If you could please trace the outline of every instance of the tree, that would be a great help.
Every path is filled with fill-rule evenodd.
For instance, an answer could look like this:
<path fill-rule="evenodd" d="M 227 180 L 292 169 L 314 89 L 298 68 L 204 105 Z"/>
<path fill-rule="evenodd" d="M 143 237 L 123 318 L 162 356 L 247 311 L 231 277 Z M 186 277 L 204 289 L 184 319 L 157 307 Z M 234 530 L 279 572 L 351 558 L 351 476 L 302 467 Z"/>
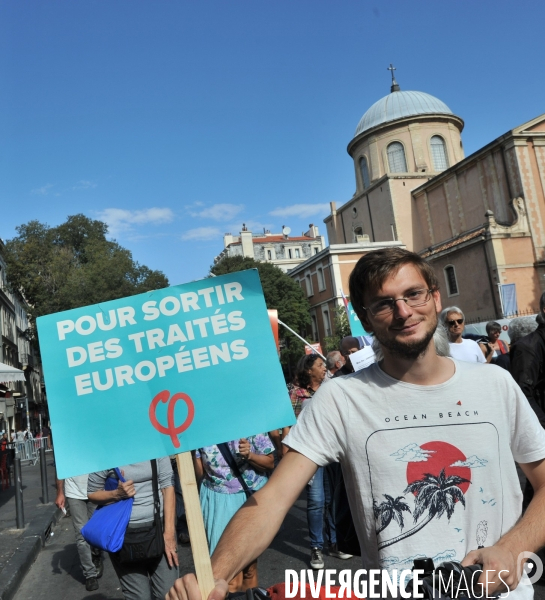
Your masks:
<path fill-rule="evenodd" d="M 271 263 L 259 262 L 249 257 L 236 256 L 225 258 L 211 268 L 210 272 L 216 276 L 254 268 L 258 270 L 263 290 L 267 308 L 278 310 L 279 319 L 298 333 L 304 332 L 306 326 L 310 324 L 309 304 L 300 286 L 280 269 Z M 280 325 L 279 332 L 279 337 L 283 341 L 281 359 L 283 364 L 294 363 L 304 354 L 304 345 L 284 328 Z"/>
<path fill-rule="evenodd" d="M 52 227 L 34 220 L 17 227 L 17 236 L 6 242 L 5 249 L 8 283 L 11 289 L 21 293 L 29 306 L 32 330 L 34 329 L 36 317 L 56 312 L 124 297 L 169 286 L 168 280 L 164 274 L 139 264 L 133 260 L 131 252 L 115 242 L 106 240 L 107 224 L 78 214 L 67 218 L 66 222 L 56 227 Z"/>

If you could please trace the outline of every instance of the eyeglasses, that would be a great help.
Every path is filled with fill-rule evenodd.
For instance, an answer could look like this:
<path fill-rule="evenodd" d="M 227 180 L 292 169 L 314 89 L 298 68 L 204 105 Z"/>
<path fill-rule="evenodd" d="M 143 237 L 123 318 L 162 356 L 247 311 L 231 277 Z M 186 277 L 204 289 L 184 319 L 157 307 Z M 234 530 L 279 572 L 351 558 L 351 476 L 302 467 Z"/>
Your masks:
<path fill-rule="evenodd" d="M 373 316 L 384 315 L 393 312 L 397 302 L 402 300 L 410 307 L 416 307 L 424 305 L 430 300 L 432 289 L 419 289 L 408 292 L 406 296 L 399 298 L 386 298 L 373 303 L 368 307 L 361 307 L 365 310 L 369 310 Z"/>
<path fill-rule="evenodd" d="M 464 319 L 462 317 L 461 319 L 449 320 L 447 322 L 448 326 L 451 327 L 457 324 L 460 325 L 464 323 Z"/>

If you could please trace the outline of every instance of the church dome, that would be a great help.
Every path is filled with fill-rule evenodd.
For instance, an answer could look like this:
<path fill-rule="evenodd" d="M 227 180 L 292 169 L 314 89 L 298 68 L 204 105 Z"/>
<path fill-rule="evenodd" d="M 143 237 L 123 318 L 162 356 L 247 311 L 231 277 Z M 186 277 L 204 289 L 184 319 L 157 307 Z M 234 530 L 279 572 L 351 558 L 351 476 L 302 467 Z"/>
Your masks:
<path fill-rule="evenodd" d="M 415 91 L 393 91 L 393 92 L 379 100 L 369 108 L 359 121 L 354 137 L 379 125 L 395 121 L 407 117 L 431 114 L 439 114 L 454 115 L 446 104 L 437 98 L 427 93 Z"/>

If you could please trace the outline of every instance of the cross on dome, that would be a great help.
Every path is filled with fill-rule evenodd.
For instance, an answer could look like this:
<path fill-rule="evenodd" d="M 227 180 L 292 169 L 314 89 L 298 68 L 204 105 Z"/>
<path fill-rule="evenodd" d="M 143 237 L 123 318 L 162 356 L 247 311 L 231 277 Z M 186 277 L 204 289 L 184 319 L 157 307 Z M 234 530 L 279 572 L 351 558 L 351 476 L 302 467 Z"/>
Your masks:
<path fill-rule="evenodd" d="M 394 72 L 396 69 L 391 62 L 390 65 L 387 69 L 391 72 L 392 79 L 391 92 L 398 92 L 400 91 L 400 87 L 397 82 L 395 78 Z"/>

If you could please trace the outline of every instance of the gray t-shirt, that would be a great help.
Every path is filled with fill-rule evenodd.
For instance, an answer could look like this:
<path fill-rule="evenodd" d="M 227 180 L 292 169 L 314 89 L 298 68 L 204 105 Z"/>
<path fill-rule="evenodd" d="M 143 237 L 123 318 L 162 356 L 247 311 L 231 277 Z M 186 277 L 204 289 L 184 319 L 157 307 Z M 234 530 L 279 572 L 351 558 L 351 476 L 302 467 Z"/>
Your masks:
<path fill-rule="evenodd" d="M 69 498 L 81 500 L 87 500 L 87 495 L 88 475 L 81 475 L 70 478 L 64 479 L 64 492 L 66 497 Z"/>
<path fill-rule="evenodd" d="M 492 545 L 516 523 L 521 513 L 522 495 L 514 461 L 528 463 L 545 458 L 545 433 L 523 394 L 509 374 L 499 367 L 455 361 L 456 371 L 452 378 L 440 385 L 419 386 L 399 381 L 387 376 L 376 363 L 357 373 L 332 380 L 320 388 L 301 413 L 284 443 L 321 466 L 338 461 L 342 466 L 350 505 L 366 569 L 411 569 L 415 557 L 431 557 L 436 565 L 446 560 L 461 561 L 471 549 Z M 519 600 L 533 598 L 532 585 L 521 585 L 508 597 Z"/>
<path fill-rule="evenodd" d="M 120 470 L 124 472 L 124 480 L 133 480 L 136 492 L 129 523 L 135 525 L 152 522 L 154 517 L 153 512 L 152 470 L 150 461 L 143 462 L 120 466 Z M 174 475 L 168 456 L 157 459 L 159 489 L 174 486 Z M 113 469 L 96 472 L 89 475 L 87 491 L 90 493 L 103 490 L 107 477 L 117 478 Z M 159 497 L 161 505 L 161 516 L 163 513 L 163 501 L 162 494 L 159 490 Z"/>

